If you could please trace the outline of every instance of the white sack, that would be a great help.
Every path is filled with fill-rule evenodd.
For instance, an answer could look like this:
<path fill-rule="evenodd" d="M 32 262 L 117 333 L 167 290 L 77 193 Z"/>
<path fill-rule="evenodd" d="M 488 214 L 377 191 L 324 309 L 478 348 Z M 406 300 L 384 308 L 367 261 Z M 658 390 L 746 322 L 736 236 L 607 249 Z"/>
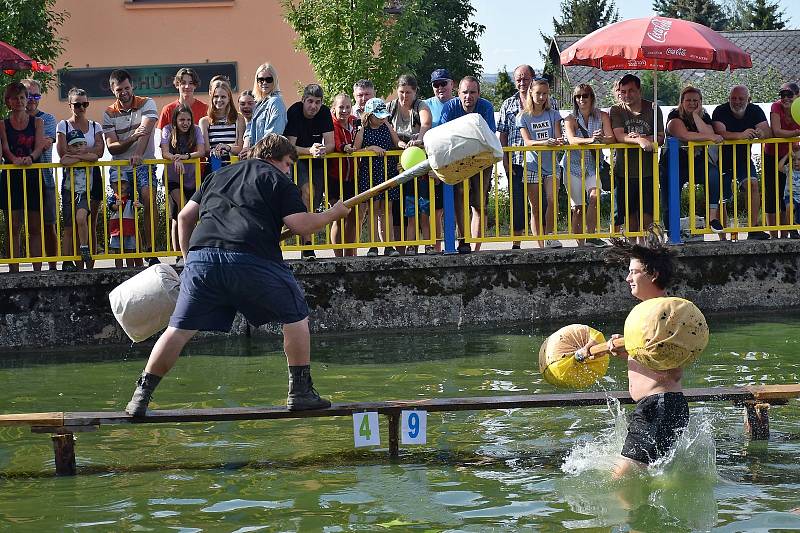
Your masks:
<path fill-rule="evenodd" d="M 424 138 L 425 149 L 432 168 L 440 178 L 449 183 L 457 183 L 502 159 L 503 153 L 499 140 L 483 118 L 478 113 L 470 113 L 452 121 L 443 124 L 428 131 Z"/>
<path fill-rule="evenodd" d="M 167 326 L 175 307 L 180 287 L 179 276 L 172 266 L 161 263 L 150 267 L 122 283 L 110 292 L 109 299 L 113 314 L 125 332 L 133 342 L 143 341 Z"/>

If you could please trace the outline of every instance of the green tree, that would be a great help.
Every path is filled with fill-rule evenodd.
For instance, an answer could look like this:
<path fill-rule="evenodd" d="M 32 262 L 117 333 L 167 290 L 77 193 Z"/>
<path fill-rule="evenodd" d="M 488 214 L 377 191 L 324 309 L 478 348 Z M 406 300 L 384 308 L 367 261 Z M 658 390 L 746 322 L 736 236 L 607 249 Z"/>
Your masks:
<path fill-rule="evenodd" d="M 716 30 L 725 30 L 728 26 L 728 16 L 722 4 L 715 0 L 653 0 L 652 9 L 662 16 L 691 21 L 701 24 Z"/>
<path fill-rule="evenodd" d="M 22 51 L 32 58 L 46 64 L 53 65 L 64 50 L 64 39 L 59 36 L 59 29 L 70 14 L 56 9 L 56 0 L 0 0 L 0 38 L 4 41 Z M 45 91 L 55 83 L 56 73 L 43 73 L 37 72 L 32 76 L 41 82 Z M 30 72 L 21 71 L 6 79 L 6 83 L 12 80 L 30 77 Z"/>
<path fill-rule="evenodd" d="M 331 96 L 340 92 L 350 93 L 354 80 L 365 78 L 372 80 L 378 94 L 390 94 L 397 76 L 409 65 L 417 64 L 425 54 L 434 26 L 422 8 L 422 0 L 406 0 L 397 12 L 386 10 L 386 0 L 281 0 L 287 21 L 298 35 L 296 47 L 307 54 L 316 74 L 327 94 Z"/>
<path fill-rule="evenodd" d="M 703 94 L 703 103 L 714 105 L 722 104 L 728 100 L 730 88 L 735 85 L 745 85 L 749 90 L 752 101 L 764 103 L 776 100 L 777 88 L 785 77 L 770 65 L 766 70 L 742 69 L 729 72 L 706 71 L 703 75 L 691 83 L 695 86 L 700 88 Z"/>
<path fill-rule="evenodd" d="M 544 72 L 549 74 L 553 72 L 553 66 L 547 53 L 554 35 L 562 35 L 571 34 L 584 35 L 620 20 L 620 16 L 613 0 L 561 0 L 561 19 L 552 18 L 554 31 L 553 35 L 540 34 L 545 43 L 545 53 L 541 54 L 545 62 Z"/>
<path fill-rule="evenodd" d="M 436 68 L 446 68 L 456 81 L 467 75 L 480 76 L 482 72 L 481 62 L 482 56 L 477 40 L 485 31 L 485 26 L 469 19 L 474 15 L 475 10 L 470 1 L 452 0 L 421 0 L 423 12 L 429 17 L 433 27 L 425 55 L 418 61 L 408 64 L 407 70 L 415 74 L 419 83 L 421 96 L 427 97 L 432 96 L 430 81 L 430 75 Z"/>
<path fill-rule="evenodd" d="M 659 72 L 657 76 L 658 101 L 660 105 L 677 105 L 679 100 L 680 93 L 684 84 L 676 73 L 668 72 Z M 641 88 L 642 97 L 652 101 L 653 93 L 653 71 L 642 71 L 638 73 L 642 83 Z"/>
<path fill-rule="evenodd" d="M 785 10 L 780 8 L 779 2 L 767 0 L 729 0 L 727 7 L 729 14 L 729 23 L 727 29 L 734 30 L 777 30 L 784 29 L 787 25 Z"/>
<path fill-rule="evenodd" d="M 511 76 L 504 65 L 502 69 L 498 73 L 497 79 L 495 83 L 495 91 L 501 102 L 506 99 L 514 95 L 517 91 L 516 86 Z"/>

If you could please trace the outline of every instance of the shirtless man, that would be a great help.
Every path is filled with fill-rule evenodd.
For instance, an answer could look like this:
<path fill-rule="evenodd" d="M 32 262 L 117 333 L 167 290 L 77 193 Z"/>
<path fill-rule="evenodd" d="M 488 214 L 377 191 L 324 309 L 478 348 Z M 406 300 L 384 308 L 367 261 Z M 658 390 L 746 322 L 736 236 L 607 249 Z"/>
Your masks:
<path fill-rule="evenodd" d="M 614 348 L 609 340 L 609 348 L 613 355 L 626 360 L 628 368 L 629 392 L 632 398 L 638 404 L 629 419 L 628 433 L 621 453 L 622 457 L 615 467 L 613 474 L 615 478 L 622 477 L 634 467 L 641 467 L 654 462 L 667 453 L 689 421 L 688 404 L 682 392 L 682 368 L 660 371 L 651 369 L 629 356 L 624 347 Z M 633 296 L 642 301 L 664 296 L 673 274 L 673 259 L 670 250 L 663 245 L 655 235 L 650 235 L 647 245 L 632 244 L 626 241 L 615 241 L 610 252 L 615 259 L 630 261 L 626 280 Z M 621 336 L 615 333 L 612 340 Z"/>

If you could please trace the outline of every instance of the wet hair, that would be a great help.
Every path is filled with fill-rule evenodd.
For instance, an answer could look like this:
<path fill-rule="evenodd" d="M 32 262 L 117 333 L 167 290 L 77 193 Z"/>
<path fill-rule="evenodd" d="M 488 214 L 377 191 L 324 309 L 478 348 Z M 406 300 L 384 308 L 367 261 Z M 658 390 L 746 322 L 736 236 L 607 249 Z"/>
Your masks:
<path fill-rule="evenodd" d="M 18 81 L 14 81 L 6 85 L 4 92 L 4 101 L 8 107 L 10 99 L 17 97 L 21 93 L 25 93 L 27 96 L 27 88 L 23 84 Z"/>
<path fill-rule="evenodd" d="M 218 79 L 210 83 L 209 90 L 209 101 L 206 115 L 212 124 L 218 119 L 214 116 L 213 95 L 216 89 L 219 88 L 223 89 L 227 94 L 229 99 L 227 109 L 225 113 L 225 119 L 227 124 L 236 124 L 238 117 L 238 112 L 234 104 L 233 94 L 229 83 L 222 79 Z"/>
<path fill-rule="evenodd" d="M 606 262 L 621 264 L 627 263 L 632 259 L 636 259 L 641 262 L 647 274 L 654 276 L 654 284 L 662 290 L 668 288 L 674 273 L 674 252 L 663 243 L 664 234 L 660 226 L 654 224 L 646 233 L 646 241 L 644 245 L 632 243 L 625 239 L 611 239 L 612 246 L 608 250 L 606 254 Z"/>
<path fill-rule="evenodd" d="M 628 73 L 623 76 L 619 81 L 618 87 L 631 83 L 635 84 L 637 88 L 641 88 L 641 81 L 639 77 L 633 74 Z"/>
<path fill-rule="evenodd" d="M 121 69 L 117 69 L 112 71 L 109 77 L 109 84 L 116 84 L 118 85 L 127 80 L 133 82 L 130 74 L 127 70 Z"/>
<path fill-rule="evenodd" d="M 199 87 L 200 83 L 200 79 L 196 71 L 190 68 L 184 67 L 179 69 L 174 77 L 173 84 L 176 85 L 180 84 L 184 75 L 190 75 L 192 83 L 195 87 Z"/>
<path fill-rule="evenodd" d="M 274 160 L 279 161 L 288 154 L 295 163 L 298 158 L 297 150 L 294 145 L 290 143 L 286 137 L 275 133 L 269 133 L 263 138 L 254 145 L 254 146 L 240 154 L 240 159 L 249 159 Z"/>
<path fill-rule="evenodd" d="M 186 147 L 190 154 L 196 147 L 196 135 L 194 129 L 194 118 L 191 107 L 184 104 L 180 104 L 173 110 L 171 118 L 171 129 L 170 148 L 173 152 L 177 150 L 179 137 L 186 137 L 187 142 Z M 187 113 L 190 117 L 191 125 L 188 132 L 186 133 L 179 132 L 177 123 L 180 113 Z"/>

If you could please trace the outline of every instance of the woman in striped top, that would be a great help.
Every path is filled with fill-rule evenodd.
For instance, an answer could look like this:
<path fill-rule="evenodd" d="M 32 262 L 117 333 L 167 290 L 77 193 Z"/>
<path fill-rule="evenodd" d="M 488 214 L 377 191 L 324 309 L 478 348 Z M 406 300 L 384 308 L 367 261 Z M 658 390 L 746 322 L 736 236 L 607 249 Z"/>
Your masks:
<path fill-rule="evenodd" d="M 199 125 L 202 131 L 208 156 L 217 158 L 221 160 L 229 160 L 230 154 L 238 155 L 243 146 L 243 138 L 245 127 L 245 118 L 238 113 L 234 104 L 232 91 L 229 83 L 225 79 L 218 78 L 211 81 L 209 89 L 210 102 L 208 108 L 207 115 L 201 119 Z"/>

